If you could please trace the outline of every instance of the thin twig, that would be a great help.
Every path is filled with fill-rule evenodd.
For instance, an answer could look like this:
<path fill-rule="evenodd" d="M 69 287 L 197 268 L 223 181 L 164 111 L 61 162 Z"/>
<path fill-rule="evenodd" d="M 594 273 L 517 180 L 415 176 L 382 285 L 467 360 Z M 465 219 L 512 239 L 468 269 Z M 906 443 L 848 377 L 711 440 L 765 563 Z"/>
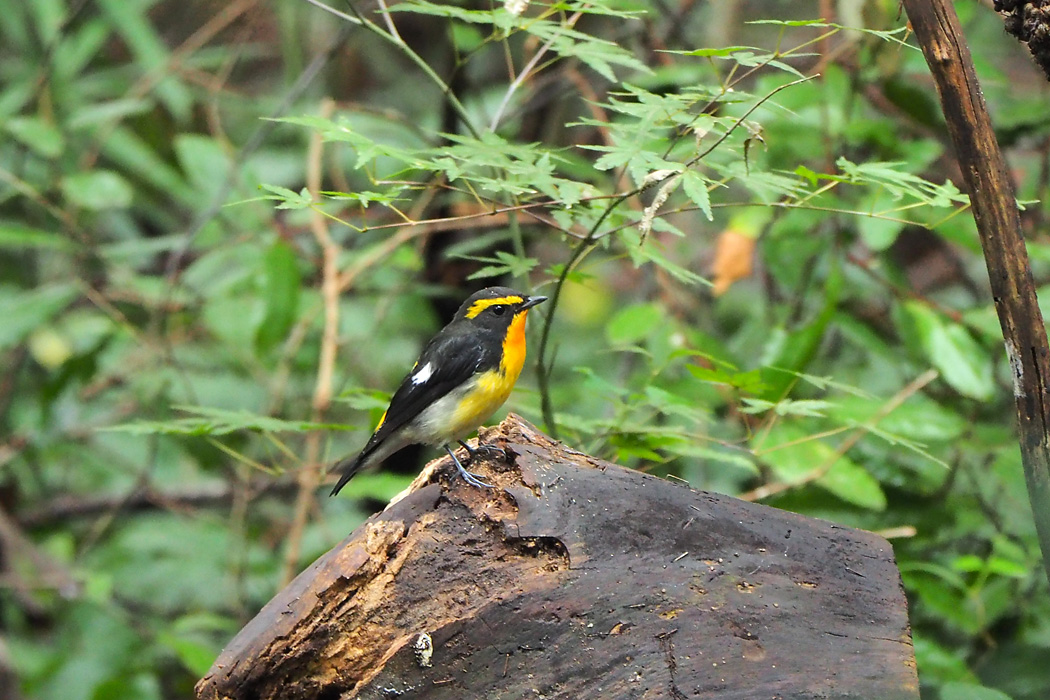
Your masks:
<path fill-rule="evenodd" d="M 230 505 L 237 497 L 239 486 L 227 483 L 214 486 L 198 485 L 177 490 L 158 490 L 148 485 L 138 488 L 130 494 L 59 495 L 36 507 L 20 511 L 14 517 L 22 528 L 48 527 L 58 525 L 68 526 L 72 521 L 96 516 L 118 508 L 125 513 L 147 510 L 165 510 L 191 514 L 196 509 Z M 297 484 L 284 480 L 276 481 L 268 478 L 248 485 L 248 497 L 254 498 L 262 494 L 281 499 L 289 499 L 297 490 Z"/>
<path fill-rule="evenodd" d="M 550 38 L 544 45 L 540 47 L 508 87 L 493 117 L 490 127 L 491 132 L 495 132 L 512 96 L 520 86 L 531 74 L 542 58 L 561 35 L 561 31 L 572 28 L 591 5 L 587 4 L 568 19 Z"/>
<path fill-rule="evenodd" d="M 939 376 L 937 370 L 929 369 L 904 387 L 888 401 L 867 421 L 847 436 L 830 457 L 822 464 L 795 480 L 766 484 L 753 490 L 736 496 L 742 500 L 751 501 L 761 500 L 773 495 L 814 482 L 825 476 L 839 459 L 851 449 L 884 418 L 901 405 L 905 401 Z M 789 446 L 785 444 L 769 448 L 766 452 Z M 812 440 L 821 436 L 810 436 Z"/>
<path fill-rule="evenodd" d="M 403 39 L 400 35 L 391 17 L 387 6 L 385 0 L 378 0 L 378 3 L 382 11 L 381 13 L 388 30 L 393 37 L 403 44 L 405 43 Z"/>
<path fill-rule="evenodd" d="M 330 236 L 326 218 L 316 206 L 311 209 L 310 227 L 322 251 L 322 274 L 321 291 L 324 307 L 324 322 L 317 376 L 312 403 L 312 422 L 321 423 L 331 402 L 333 377 L 338 341 L 340 280 L 338 265 L 340 249 Z M 306 437 L 305 462 L 298 472 L 299 490 L 288 535 L 282 574 L 282 586 L 287 584 L 295 574 L 301 549 L 301 543 L 309 513 L 314 503 L 316 490 L 321 478 L 321 431 L 313 430 Z M 311 134 L 307 157 L 307 188 L 315 200 L 320 198 L 323 163 L 323 135 L 319 130 Z M 326 98 L 321 105 L 320 116 L 327 119 L 334 112 L 335 102 Z"/>

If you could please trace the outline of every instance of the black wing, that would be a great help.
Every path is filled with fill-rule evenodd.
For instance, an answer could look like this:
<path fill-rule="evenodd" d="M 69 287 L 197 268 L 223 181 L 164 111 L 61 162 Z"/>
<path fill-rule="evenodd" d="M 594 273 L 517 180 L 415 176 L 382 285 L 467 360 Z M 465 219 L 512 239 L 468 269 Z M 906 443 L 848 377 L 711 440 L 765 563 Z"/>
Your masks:
<path fill-rule="evenodd" d="M 475 331 L 469 337 L 460 330 L 446 327 L 433 338 L 424 349 L 411 373 L 405 377 L 394 394 L 383 420 L 360 453 L 337 464 L 334 469 L 343 473 L 330 495 L 335 495 L 358 471 L 368 464 L 368 458 L 386 439 L 415 418 L 430 405 L 458 387 L 481 368 L 493 366 L 499 362 L 500 342 L 486 342 L 486 336 Z M 416 384 L 412 379 L 429 364 L 432 370 L 427 380 Z"/>
<path fill-rule="evenodd" d="M 486 344 L 480 334 L 446 333 L 442 332 L 433 338 L 424 349 L 411 373 L 405 377 L 394 394 L 382 423 L 377 429 L 362 452 L 364 456 L 389 436 L 417 417 L 427 407 L 463 383 L 480 368 L 493 362 L 486 351 Z M 431 373 L 427 380 L 417 384 L 412 378 L 430 364 Z"/>

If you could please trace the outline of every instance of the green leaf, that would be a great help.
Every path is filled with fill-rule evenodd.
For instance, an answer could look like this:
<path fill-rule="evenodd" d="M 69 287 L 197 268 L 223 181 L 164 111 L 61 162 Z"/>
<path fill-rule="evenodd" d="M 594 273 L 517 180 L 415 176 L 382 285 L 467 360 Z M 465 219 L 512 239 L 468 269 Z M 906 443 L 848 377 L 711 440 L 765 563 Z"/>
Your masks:
<path fill-rule="evenodd" d="M 197 209 L 200 205 L 200 193 L 193 188 L 189 187 L 178 171 L 173 167 L 146 142 L 134 132 L 124 127 L 118 126 L 110 132 L 103 146 L 103 152 L 107 158 L 164 193 L 166 197 L 175 197 L 181 204 Z"/>
<path fill-rule="evenodd" d="M 174 146 L 181 167 L 187 178 L 200 192 L 211 195 L 220 190 L 229 172 L 229 159 L 226 152 L 215 139 L 195 134 L 182 134 L 175 138 Z"/>
<path fill-rule="evenodd" d="M 687 365 L 686 370 L 698 379 L 707 382 L 728 385 L 746 393 L 760 393 L 765 391 L 766 385 L 762 382 L 761 373 L 757 370 L 745 372 L 740 372 L 725 370 L 718 368 L 710 368 L 694 365 Z M 776 405 L 771 402 L 763 402 L 769 407 Z M 756 401 L 755 406 L 761 405 Z"/>
<path fill-rule="evenodd" d="M 35 117 L 16 117 L 7 121 L 4 127 L 15 139 L 21 142 L 40 155 L 46 158 L 55 158 L 61 154 L 65 146 L 65 140 L 60 130 L 51 123 Z"/>
<path fill-rule="evenodd" d="M 751 414 L 763 413 L 772 409 L 776 415 L 783 416 L 791 415 L 809 417 L 823 417 L 826 409 L 833 407 L 833 403 L 821 400 L 799 400 L 783 399 L 775 403 L 759 399 L 749 398 L 743 398 L 744 408 L 740 408 L 741 412 Z"/>
<path fill-rule="evenodd" d="M 272 194 L 265 196 L 261 199 L 282 202 L 275 207 L 278 209 L 302 209 L 310 207 L 313 203 L 313 198 L 308 189 L 304 187 L 297 193 L 287 188 L 273 185 L 263 184 L 259 187 Z"/>
<path fill-rule="evenodd" d="M 264 276 L 262 295 L 265 301 L 265 314 L 261 323 L 257 328 L 255 338 L 256 345 L 260 350 L 267 351 L 283 340 L 296 321 L 298 314 L 301 278 L 294 249 L 284 241 L 278 240 L 268 250 L 263 260 Z"/>
<path fill-rule="evenodd" d="M 497 251 L 494 257 L 490 257 L 466 255 L 456 255 L 455 257 L 490 263 L 471 274 L 468 278 L 470 280 L 508 275 L 512 277 L 524 278 L 539 264 L 539 260 L 535 258 L 518 256 L 504 251 Z"/>
<path fill-rule="evenodd" d="M 173 649 L 181 662 L 194 676 L 201 677 L 206 674 L 216 657 L 216 651 L 207 645 L 192 639 L 185 639 L 173 638 L 168 641 L 169 646 Z"/>
<path fill-rule="evenodd" d="M 115 172 L 104 170 L 96 170 L 91 172 L 72 175 L 62 179 L 61 188 L 66 199 L 78 206 L 95 211 L 113 208 L 126 208 L 131 204 L 133 197 L 133 190 L 124 178 Z"/>
<path fill-rule="evenodd" d="M 111 678 L 101 684 L 91 693 L 90 700 L 124 700 L 133 696 L 137 700 L 163 700 L 163 694 L 157 676 L 147 672 L 124 674 Z"/>
<path fill-rule="evenodd" d="M 713 221 L 713 215 L 708 188 L 708 181 L 694 170 L 689 170 L 684 173 L 682 183 L 683 190 L 689 197 L 700 209 L 709 221 Z"/>
<path fill-rule="evenodd" d="M 775 402 L 785 397 L 790 388 L 796 383 L 815 356 L 825 335 L 829 324 L 835 313 L 842 286 L 842 273 L 836 266 L 829 271 L 826 282 L 823 308 L 812 320 L 789 333 L 777 328 L 771 333 L 761 361 L 763 366 L 762 375 L 767 387 L 760 397 Z"/>
<path fill-rule="evenodd" d="M 998 690 L 975 684 L 959 682 L 949 682 L 940 687 L 940 700 L 1011 700 L 1010 696 Z"/>
<path fill-rule="evenodd" d="M 9 287 L 0 287 L 0 319 L 4 319 L 0 326 L 0 350 L 4 350 L 18 344 L 34 329 L 50 320 L 67 306 L 77 295 L 78 291 L 76 285 L 67 283 L 43 286 L 27 291 L 15 290 Z"/>
<path fill-rule="evenodd" d="M 887 414 L 880 417 L 877 424 L 881 431 L 906 439 L 928 442 L 946 442 L 960 437 L 967 428 L 967 420 L 957 413 L 921 393 L 913 396 Z M 848 397 L 841 400 L 830 412 L 835 419 L 846 423 L 865 424 L 884 411 L 884 402 L 870 398 Z"/>
<path fill-rule="evenodd" d="M 42 40 L 45 44 L 49 44 L 57 38 L 64 19 L 65 11 L 65 3 L 60 0 L 39 0 L 29 4 L 27 8 L 31 10 L 34 17 L 34 25 Z"/>
<path fill-rule="evenodd" d="M 813 438 L 796 425 L 778 423 L 770 431 L 761 448 L 756 451 L 760 457 L 768 463 L 779 480 L 789 484 L 799 484 L 809 480 L 845 501 L 866 509 L 880 511 L 886 508 L 886 497 L 879 483 L 871 474 L 848 458 L 840 455 L 830 446 L 821 440 Z"/>
<path fill-rule="evenodd" d="M 857 164 L 840 157 L 835 163 L 848 177 L 852 183 L 873 185 L 883 189 L 895 200 L 913 199 L 933 207 L 949 207 L 954 204 L 969 205 L 969 198 L 963 194 L 949 181 L 939 185 L 905 171 L 907 164 L 898 162 L 885 162 L 873 161 Z"/>
<path fill-rule="evenodd" d="M 629 345 L 637 343 L 648 336 L 664 322 L 662 308 L 655 304 L 646 303 L 627 306 L 612 317 L 606 327 L 606 337 L 612 345 Z"/>
<path fill-rule="evenodd" d="M 563 56 L 574 56 L 609 81 L 617 82 L 612 66 L 616 65 L 644 73 L 650 73 L 651 69 L 639 60 L 628 50 L 614 42 L 568 28 L 561 24 L 548 21 L 534 21 L 526 24 L 524 29 L 540 38 L 544 43 L 549 42 L 553 50 Z"/>
<path fill-rule="evenodd" d="M 436 16 L 456 19 L 463 22 L 481 24 L 492 24 L 495 20 L 495 12 L 491 10 L 468 10 L 449 3 L 432 3 L 425 0 L 412 0 L 412 2 L 394 4 L 389 7 L 388 12 L 407 12 L 415 14 Z"/>
<path fill-rule="evenodd" d="M 730 46 L 718 48 L 705 48 L 686 51 L 674 51 L 668 52 L 681 55 L 699 57 L 726 57 L 740 51 L 752 50 L 754 47 L 742 46 Z"/>
<path fill-rule="evenodd" d="M 973 338 L 963 326 L 943 319 L 938 313 L 919 301 L 909 301 L 904 304 L 904 309 L 914 324 L 924 353 L 931 364 L 940 371 L 945 381 L 961 394 L 979 400 L 988 400 L 994 395 L 995 389 L 991 360 L 987 353 Z"/>
<path fill-rule="evenodd" d="M 839 458 L 825 475 L 817 481 L 820 486 L 846 501 L 863 508 L 878 511 L 886 510 L 887 502 L 886 497 L 879 483 L 867 470 L 847 458 Z M 829 458 L 832 453 L 829 447 L 828 452 Z"/>
<path fill-rule="evenodd" d="M 97 126 L 110 122 L 115 122 L 147 112 L 156 105 L 152 100 L 141 98 L 123 98 L 86 105 L 70 118 L 68 124 L 69 129 L 74 130 Z"/>
<path fill-rule="evenodd" d="M 60 251 L 67 251 L 75 249 L 74 243 L 63 235 L 58 233 L 31 228 L 15 222 L 0 222 L 0 249 L 16 250 L 25 249 Z"/>
<path fill-rule="evenodd" d="M 138 64 L 138 72 L 156 78 L 153 90 L 178 121 L 183 122 L 189 119 L 194 101 L 188 85 L 177 79 L 170 67 L 171 53 L 163 38 L 155 28 L 147 12 L 152 3 L 130 3 L 125 0 L 97 0 L 96 5 L 127 45 Z"/>
<path fill-rule="evenodd" d="M 233 411 L 201 406 L 191 406 L 181 405 L 173 408 L 198 416 L 193 418 L 186 418 L 163 421 L 139 421 L 100 428 L 104 431 L 123 432 L 138 435 L 163 434 L 176 435 L 218 436 L 225 435 L 241 430 L 266 433 L 289 432 L 298 433 L 316 430 L 344 430 L 346 426 L 335 424 L 325 424 L 302 421 L 289 421 L 251 413 L 245 410 Z"/>

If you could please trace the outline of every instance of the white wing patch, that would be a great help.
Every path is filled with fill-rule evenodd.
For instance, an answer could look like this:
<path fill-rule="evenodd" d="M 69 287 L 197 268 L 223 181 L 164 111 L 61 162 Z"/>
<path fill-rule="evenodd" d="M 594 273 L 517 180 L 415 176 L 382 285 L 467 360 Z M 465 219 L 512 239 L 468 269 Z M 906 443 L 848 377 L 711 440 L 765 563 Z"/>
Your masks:
<path fill-rule="evenodd" d="M 413 385 L 420 385 L 428 381 L 433 373 L 433 366 L 431 362 L 430 361 L 411 377 Z"/>

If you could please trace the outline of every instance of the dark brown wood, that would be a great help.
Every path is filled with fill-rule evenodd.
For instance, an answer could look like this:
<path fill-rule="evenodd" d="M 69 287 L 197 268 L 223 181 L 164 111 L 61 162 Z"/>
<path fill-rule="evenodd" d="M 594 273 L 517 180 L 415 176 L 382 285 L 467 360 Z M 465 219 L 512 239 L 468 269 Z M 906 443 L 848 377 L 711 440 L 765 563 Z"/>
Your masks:
<path fill-rule="evenodd" d="M 294 698 L 581 698 L 717 698 L 721 700 L 768 698 L 918 699 L 918 687 L 904 597 L 890 544 L 873 534 L 686 487 L 594 459 L 554 442 L 512 414 L 500 427 L 485 432 L 485 443 L 503 445 L 512 458 L 474 466 L 498 488 L 475 489 L 456 477 L 448 459 L 432 462 L 404 496 L 307 569 L 265 607 L 228 645 L 196 690 L 201 699 Z M 429 635 L 433 649 L 429 667 L 414 648 L 422 632 Z"/>
<path fill-rule="evenodd" d="M 1050 350 L 1024 241 L 1012 183 L 1003 154 L 999 148 L 973 66 L 972 59 L 951 2 L 947 0 L 903 0 L 908 17 L 932 73 L 971 203 L 987 266 L 992 294 L 1004 337 L 1007 356 L 1012 370 L 1022 461 L 1048 579 L 1050 575 L 1050 409 L 1047 384 L 1050 374 Z"/>
<path fill-rule="evenodd" d="M 1003 17 L 1005 30 L 1027 46 L 1035 62 L 1041 68 L 1048 79 L 1050 79 L 1050 0 L 994 0 L 993 7 Z"/>

